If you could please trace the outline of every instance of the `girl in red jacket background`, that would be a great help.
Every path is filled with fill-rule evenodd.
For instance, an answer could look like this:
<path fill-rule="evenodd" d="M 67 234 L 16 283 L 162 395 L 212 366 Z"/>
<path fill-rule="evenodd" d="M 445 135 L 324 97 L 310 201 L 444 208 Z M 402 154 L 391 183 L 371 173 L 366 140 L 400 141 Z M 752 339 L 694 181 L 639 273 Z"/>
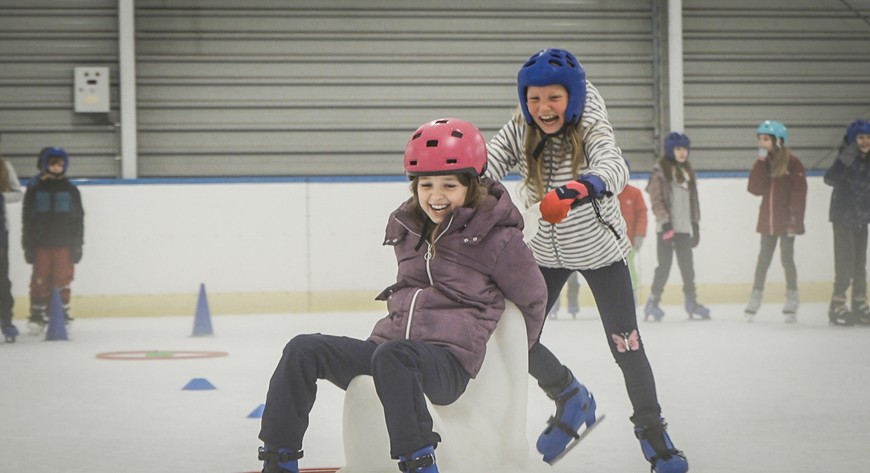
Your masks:
<path fill-rule="evenodd" d="M 787 323 L 795 322 L 799 303 L 796 266 L 794 260 L 794 248 L 795 236 L 803 234 L 807 192 L 807 183 L 805 169 L 800 160 L 792 154 L 786 145 L 788 134 L 787 128 L 780 122 L 768 120 L 759 125 L 756 131 L 758 139 L 758 159 L 750 172 L 748 190 L 751 194 L 762 197 L 756 231 L 761 234 L 760 248 L 750 300 L 745 312 L 751 322 L 761 305 L 766 276 L 778 241 L 780 242 L 780 254 L 786 280 L 786 299 L 783 309 Z"/>
<path fill-rule="evenodd" d="M 434 428 L 425 399 L 439 406 L 455 403 L 481 368 L 488 341 L 504 311 L 506 299 L 515 303 L 525 318 L 529 347 L 536 340 L 544 321 L 547 296 L 546 285 L 530 250 L 523 241 L 522 218 L 502 184 L 482 176 L 487 159 L 486 142 L 473 124 L 457 119 L 441 119 L 420 126 L 407 144 L 403 166 L 411 182 L 412 196 L 390 215 L 383 244 L 394 247 L 398 268 L 396 281 L 376 298 L 387 302 L 388 314 L 377 322 L 368 340 L 322 334 L 298 335 L 288 343 L 270 382 L 259 437 L 264 443 L 259 455 L 266 473 L 299 473 L 298 461 L 302 456 L 302 444 L 315 398 L 317 379 L 324 379 L 345 390 L 357 375 L 371 375 L 385 414 L 391 457 L 398 460 L 401 472 L 439 473 L 434 451 L 441 438 Z"/>

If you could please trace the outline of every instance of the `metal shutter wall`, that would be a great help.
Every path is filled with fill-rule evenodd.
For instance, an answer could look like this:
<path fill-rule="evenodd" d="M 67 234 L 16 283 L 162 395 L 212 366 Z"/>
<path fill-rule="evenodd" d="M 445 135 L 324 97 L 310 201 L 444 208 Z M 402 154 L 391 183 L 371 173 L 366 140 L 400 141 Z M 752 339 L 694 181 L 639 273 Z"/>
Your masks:
<path fill-rule="evenodd" d="M 696 169 L 719 170 L 748 170 L 755 159 L 756 140 L 755 129 L 762 120 L 771 119 L 783 122 L 789 129 L 789 146 L 807 167 L 826 168 L 832 163 L 848 123 L 857 118 L 870 118 L 870 19 L 870 0 L 775 0 L 760 3 L 746 0 L 722 1 L 688 0 L 683 3 L 685 103 L 685 120 L 687 131 L 693 142 L 693 162 Z"/>
<path fill-rule="evenodd" d="M 400 174 L 401 155 L 410 132 L 423 121 L 452 115 L 474 121 L 488 138 L 509 119 L 517 104 L 515 77 L 520 64 L 534 51 L 548 47 L 563 47 L 575 53 L 606 100 L 617 137 L 627 156 L 650 152 L 653 141 L 654 104 L 651 1 L 645 0 L 593 1 L 539 5 L 523 1 L 440 2 L 435 9 L 431 1 L 310 1 L 256 0 L 250 1 L 136 0 L 139 149 L 139 176 Z"/>
<path fill-rule="evenodd" d="M 20 177 L 30 177 L 36 173 L 35 163 L 39 151 L 46 146 L 62 146 L 71 154 L 70 175 L 116 177 L 117 171 L 118 140 L 114 123 L 117 119 L 117 2 L 113 0 L 4 0 L 0 6 L 0 132 L 2 136 L 2 153 L 13 165 Z M 73 68 L 77 66 L 110 67 L 112 112 L 108 114 L 73 113 Z"/>

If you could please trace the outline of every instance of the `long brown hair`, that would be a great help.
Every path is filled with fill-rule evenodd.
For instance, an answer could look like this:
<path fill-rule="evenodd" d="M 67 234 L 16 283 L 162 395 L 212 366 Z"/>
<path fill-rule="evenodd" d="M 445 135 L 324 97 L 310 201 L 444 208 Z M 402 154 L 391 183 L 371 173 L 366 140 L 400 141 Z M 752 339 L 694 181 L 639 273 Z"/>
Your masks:
<path fill-rule="evenodd" d="M 528 172 L 523 181 L 524 185 L 535 189 L 539 199 L 545 195 L 544 180 L 544 160 L 534 156 L 534 152 L 544 138 L 543 132 L 536 126 L 526 124 L 524 116 L 520 110 L 513 118 L 519 125 L 525 125 L 524 141 L 523 143 L 526 162 Z M 571 145 L 571 156 L 562 158 L 571 160 L 572 175 L 576 176 L 581 168 L 586 167 L 586 157 L 582 141 L 580 125 L 568 125 L 564 133 L 565 141 Z"/>
<path fill-rule="evenodd" d="M 467 187 L 466 198 L 463 207 L 475 208 L 481 204 L 488 195 L 487 188 L 483 186 L 479 177 L 468 174 L 455 174 L 461 185 Z M 429 231 L 426 237 L 431 243 L 441 224 L 435 226 L 422 209 L 420 203 L 417 189 L 418 185 L 419 177 L 415 177 L 411 180 L 410 187 L 412 194 L 412 215 L 415 221 L 423 228 Z"/>
<path fill-rule="evenodd" d="M 12 189 L 9 183 L 9 175 L 5 159 L 0 154 L 0 192 L 8 192 Z"/>
<path fill-rule="evenodd" d="M 689 182 L 696 182 L 696 175 L 688 159 L 682 163 L 663 156 L 659 159 L 657 163 L 668 181 L 675 181 L 679 184 L 683 184 Z"/>

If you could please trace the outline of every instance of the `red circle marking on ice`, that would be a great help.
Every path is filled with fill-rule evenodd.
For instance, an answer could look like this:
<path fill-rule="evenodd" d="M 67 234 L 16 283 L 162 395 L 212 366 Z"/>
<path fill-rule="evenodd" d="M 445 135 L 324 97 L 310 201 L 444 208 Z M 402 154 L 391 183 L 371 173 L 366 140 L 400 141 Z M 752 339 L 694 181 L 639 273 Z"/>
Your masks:
<path fill-rule="evenodd" d="M 160 350 L 143 350 L 139 351 L 121 351 L 100 353 L 96 355 L 97 358 L 111 360 L 129 360 L 133 361 L 148 360 L 176 360 L 185 359 L 212 358 L 228 356 L 228 352 L 198 351 Z"/>

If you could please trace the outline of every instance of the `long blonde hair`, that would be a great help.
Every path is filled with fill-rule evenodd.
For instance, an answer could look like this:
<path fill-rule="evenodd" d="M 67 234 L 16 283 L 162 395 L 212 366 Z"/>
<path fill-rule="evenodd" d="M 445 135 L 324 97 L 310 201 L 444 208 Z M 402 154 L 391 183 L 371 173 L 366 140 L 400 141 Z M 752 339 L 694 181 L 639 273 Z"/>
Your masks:
<path fill-rule="evenodd" d="M 771 178 L 772 177 L 780 177 L 788 174 L 788 168 L 791 154 L 789 149 L 784 146 L 778 146 L 768 154 L 768 165 Z"/>
<path fill-rule="evenodd" d="M 527 124 L 521 109 L 513 118 L 519 125 L 525 125 L 524 139 L 523 144 L 527 170 L 527 174 L 522 183 L 527 187 L 534 188 L 539 199 L 545 194 L 544 179 L 544 160 L 534 156 L 535 151 L 545 137 L 543 133 L 537 126 Z M 587 162 L 579 124 L 568 126 L 564 133 L 565 140 L 571 145 L 571 156 L 561 158 L 571 160 L 571 167 L 572 175 L 577 176 L 581 168 L 585 167 Z"/>

